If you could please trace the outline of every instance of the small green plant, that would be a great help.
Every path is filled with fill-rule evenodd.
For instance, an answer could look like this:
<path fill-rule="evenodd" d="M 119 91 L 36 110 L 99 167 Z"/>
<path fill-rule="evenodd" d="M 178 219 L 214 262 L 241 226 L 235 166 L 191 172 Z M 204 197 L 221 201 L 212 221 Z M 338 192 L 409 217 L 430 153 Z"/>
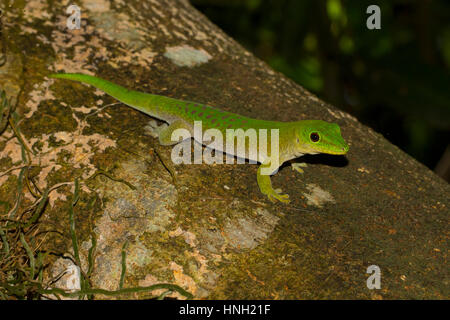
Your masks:
<path fill-rule="evenodd" d="M 18 115 L 14 112 L 10 115 L 11 107 L 5 92 L 0 91 L 0 124 L 5 123 L 5 128 L 0 127 L 2 133 L 9 124 L 21 146 L 23 163 L 20 167 L 12 168 L 0 175 L 6 175 L 14 169 L 20 169 L 17 180 L 16 199 L 12 208 L 7 201 L 0 201 L 0 299 L 61 299 L 61 297 L 84 299 L 94 299 L 96 295 L 119 297 L 125 294 L 144 292 L 150 292 L 160 289 L 167 289 L 162 294 L 153 298 L 162 299 L 171 292 L 177 292 L 188 299 L 193 298 L 192 294 L 177 285 L 164 283 L 143 287 L 123 288 L 126 270 L 126 255 L 127 241 L 122 248 L 122 269 L 118 290 L 108 290 L 92 287 L 90 280 L 94 266 L 94 254 L 97 243 L 95 233 L 91 232 L 91 246 L 88 252 L 88 266 L 85 272 L 81 267 L 81 263 L 75 221 L 75 209 L 80 196 L 80 183 L 77 177 L 74 182 L 64 182 L 56 184 L 41 192 L 29 177 L 33 153 L 27 146 L 22 137 L 18 125 Z M 39 219 L 45 211 L 50 192 L 67 185 L 74 185 L 74 192 L 69 210 L 69 224 L 73 254 L 72 261 L 81 270 L 80 290 L 72 292 L 51 286 L 53 281 L 44 284 L 44 271 L 48 265 L 44 262 L 49 254 L 62 255 L 44 250 L 37 244 L 35 235 L 39 232 Z M 84 181 L 91 179 L 100 174 L 115 181 L 124 183 L 134 191 L 135 187 L 126 181 L 114 177 L 105 171 L 100 170 Z M 24 187 L 35 197 L 35 202 L 22 210 Z"/>

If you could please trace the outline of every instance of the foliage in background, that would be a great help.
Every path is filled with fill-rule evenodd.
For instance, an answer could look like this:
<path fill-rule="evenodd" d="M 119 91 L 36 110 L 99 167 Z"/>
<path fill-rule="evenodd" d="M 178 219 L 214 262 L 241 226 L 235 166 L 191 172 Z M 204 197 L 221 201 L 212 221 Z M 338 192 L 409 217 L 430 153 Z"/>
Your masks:
<path fill-rule="evenodd" d="M 450 2 L 443 0 L 430 1 L 396 0 L 361 1 L 337 0 L 192 0 L 193 4 L 230 35 L 274 68 L 329 102 L 354 115 L 361 121 L 381 133 L 392 142 L 432 169 L 443 155 L 450 140 L 450 94 L 449 90 L 450 48 Z M 368 30 L 366 26 L 367 6 L 377 4 L 381 9 L 381 30 Z"/>

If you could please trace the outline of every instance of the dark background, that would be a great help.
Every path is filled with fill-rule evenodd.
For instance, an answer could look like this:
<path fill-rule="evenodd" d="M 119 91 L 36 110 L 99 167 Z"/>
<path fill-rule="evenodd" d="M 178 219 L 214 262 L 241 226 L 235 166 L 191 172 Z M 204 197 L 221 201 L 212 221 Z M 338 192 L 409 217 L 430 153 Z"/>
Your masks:
<path fill-rule="evenodd" d="M 191 0 L 192 4 L 216 24 L 250 51 L 273 67 L 328 102 L 354 115 L 362 122 L 371 127 L 445 179 L 450 180 L 450 0 L 391 0 L 387 1 L 343 0 Z M 369 30 L 366 26 L 366 21 L 370 15 L 366 13 L 367 7 L 374 4 L 381 8 L 381 30 Z"/>

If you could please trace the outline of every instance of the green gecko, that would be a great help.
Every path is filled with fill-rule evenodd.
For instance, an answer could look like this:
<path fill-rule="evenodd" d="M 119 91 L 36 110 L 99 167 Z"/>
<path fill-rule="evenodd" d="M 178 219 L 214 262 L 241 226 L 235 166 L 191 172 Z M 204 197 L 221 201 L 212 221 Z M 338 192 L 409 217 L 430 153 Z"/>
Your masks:
<path fill-rule="evenodd" d="M 123 103 L 150 116 L 167 122 L 168 126 L 161 126 L 158 130 L 159 141 L 161 145 L 174 145 L 180 141 L 172 141 L 172 133 L 177 129 L 186 129 L 192 133 L 195 121 L 201 121 L 203 126 L 207 129 L 216 129 L 225 135 L 227 129 L 241 129 L 246 130 L 252 128 L 256 130 L 259 136 L 260 129 L 279 129 L 279 161 L 276 169 L 285 162 L 303 155 L 323 153 L 337 155 L 342 155 L 348 153 L 349 147 L 342 137 L 339 125 L 319 120 L 303 120 L 291 122 L 270 121 L 255 119 L 224 111 L 202 104 L 174 99 L 168 97 L 129 90 L 123 87 L 94 76 L 72 73 L 74 74 L 52 74 L 48 77 L 72 80 L 91 85 L 104 92 Z M 253 160 L 262 162 L 257 172 L 257 182 L 260 189 L 272 202 L 280 201 L 285 203 L 289 203 L 289 196 L 282 193 L 281 189 L 273 189 L 269 174 L 262 174 L 262 170 L 271 167 L 270 161 L 266 158 Z M 294 170 L 302 172 L 301 164 L 293 165 Z M 249 152 L 244 156 L 235 152 L 234 155 L 250 159 Z M 267 150 L 270 150 L 270 141 L 268 137 Z"/>

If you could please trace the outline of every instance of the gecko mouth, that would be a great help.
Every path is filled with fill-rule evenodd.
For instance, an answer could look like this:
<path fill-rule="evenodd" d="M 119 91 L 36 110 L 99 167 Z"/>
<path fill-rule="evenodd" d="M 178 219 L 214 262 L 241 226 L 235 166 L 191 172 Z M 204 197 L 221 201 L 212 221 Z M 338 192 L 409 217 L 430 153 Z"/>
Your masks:
<path fill-rule="evenodd" d="M 348 151 L 349 148 L 347 147 L 342 147 L 340 151 L 329 151 L 325 152 L 328 154 L 335 155 L 345 155 Z"/>
<path fill-rule="evenodd" d="M 348 151 L 348 146 L 343 146 L 345 147 L 339 147 L 335 148 L 332 150 L 316 150 L 308 152 L 307 153 L 307 154 L 314 155 L 321 154 L 319 153 L 334 155 L 345 155 Z"/>

